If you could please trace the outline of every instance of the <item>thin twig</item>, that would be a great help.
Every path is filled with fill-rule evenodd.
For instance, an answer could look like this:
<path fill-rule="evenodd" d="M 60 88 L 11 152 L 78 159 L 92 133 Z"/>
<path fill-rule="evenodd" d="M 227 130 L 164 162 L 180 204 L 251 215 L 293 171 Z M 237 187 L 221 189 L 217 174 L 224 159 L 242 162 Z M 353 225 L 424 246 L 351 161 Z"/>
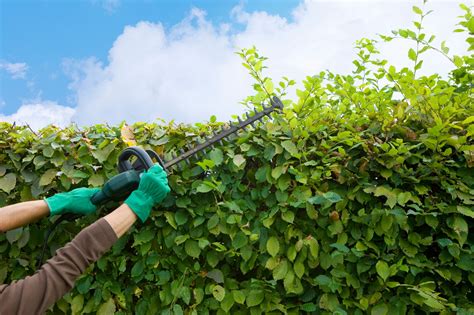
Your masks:
<path fill-rule="evenodd" d="M 31 127 L 27 122 L 26 125 L 35 136 L 38 137 L 38 135 Z"/>

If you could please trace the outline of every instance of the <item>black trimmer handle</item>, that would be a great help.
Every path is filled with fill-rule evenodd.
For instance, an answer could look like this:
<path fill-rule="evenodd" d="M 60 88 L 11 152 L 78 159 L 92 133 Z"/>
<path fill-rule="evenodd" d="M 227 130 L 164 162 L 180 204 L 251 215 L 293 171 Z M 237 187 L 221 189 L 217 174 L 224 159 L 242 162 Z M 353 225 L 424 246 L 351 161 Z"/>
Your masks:
<path fill-rule="evenodd" d="M 146 150 L 146 151 L 149 155 L 152 160 L 156 160 L 163 169 L 166 173 L 167 171 L 167 170 L 163 161 L 160 157 L 155 151 L 151 150 Z"/>
<path fill-rule="evenodd" d="M 101 205 L 109 201 L 121 201 L 126 199 L 134 190 L 138 188 L 139 183 L 140 179 L 140 172 L 133 170 L 129 170 L 115 176 L 109 180 L 105 183 L 101 190 L 92 196 L 91 201 L 94 205 Z"/>
<path fill-rule="evenodd" d="M 109 199 L 102 190 L 94 194 L 91 199 L 92 204 L 98 206 L 107 202 Z"/>
<path fill-rule="evenodd" d="M 148 152 L 141 148 L 136 146 L 135 146 L 124 149 L 118 159 L 118 171 L 121 173 L 126 171 L 131 170 L 141 171 L 146 170 L 152 167 L 154 163 Z M 133 164 L 129 161 L 131 157 L 136 157 L 137 159 Z"/>
<path fill-rule="evenodd" d="M 101 190 L 94 195 L 91 199 L 91 202 L 95 205 L 102 205 L 109 201 L 120 201 L 126 199 L 132 191 L 138 188 L 141 173 L 154 165 L 154 159 L 164 168 L 164 164 L 156 152 L 149 150 L 145 150 L 139 147 L 135 146 L 124 149 L 118 159 L 118 168 L 119 174 L 115 176 L 106 182 Z M 131 159 L 133 156 L 137 159 L 132 162 Z"/>

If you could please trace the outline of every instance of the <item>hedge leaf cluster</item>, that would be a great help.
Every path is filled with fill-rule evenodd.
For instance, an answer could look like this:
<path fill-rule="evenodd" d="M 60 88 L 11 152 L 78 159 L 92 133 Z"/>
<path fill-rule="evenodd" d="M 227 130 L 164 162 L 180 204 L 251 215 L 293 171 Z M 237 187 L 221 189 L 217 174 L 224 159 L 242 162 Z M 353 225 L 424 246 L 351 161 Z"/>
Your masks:
<path fill-rule="evenodd" d="M 421 24 L 426 14 L 415 6 L 414 11 L 419 18 L 414 30 L 401 29 L 381 38 L 385 41 L 412 40 L 417 45 L 407 53 L 414 65 L 398 69 L 379 57 L 375 40 L 363 39 L 356 43 L 357 57 L 352 75 L 339 75 L 326 71 L 306 78 L 294 101 L 288 99 L 287 90 L 296 83 L 288 78 L 276 83 L 262 74 L 264 59 L 253 47 L 239 52 L 256 83 L 256 94 L 243 101 L 247 105 L 258 107 L 273 94 L 285 100 L 285 110 L 213 150 L 194 164 L 172 172 L 169 178 L 172 193 L 143 226 L 138 224 L 78 280 L 74 289 L 53 307 L 54 313 L 143 314 L 258 314 L 263 313 L 366 314 L 415 314 L 433 312 L 466 314 L 474 311 L 474 164 L 473 55 L 451 56 L 444 42 L 441 48 L 432 47 L 434 37 L 424 34 Z M 26 127 L 0 123 L 0 206 L 40 198 L 82 186 L 99 187 L 115 174 L 118 154 L 130 144 L 155 150 L 167 160 L 183 146 L 201 141 L 207 135 L 225 126 L 213 117 L 209 123 L 186 125 L 162 122 L 115 126 L 97 125 L 81 129 L 73 125 L 64 130 L 51 126 L 36 133 Z M 0 235 L 0 282 L 9 282 L 33 273 L 46 231 L 55 217 Z M 436 49 L 453 63 L 453 70 L 447 79 L 439 75 L 419 76 L 423 52 Z M 63 224 L 56 230 L 49 244 L 50 254 L 70 240 L 85 226 L 110 210 L 102 209 L 98 215 Z M 465 32 L 472 52 L 474 25 L 470 7 L 462 6 L 464 13 L 458 29 Z"/>

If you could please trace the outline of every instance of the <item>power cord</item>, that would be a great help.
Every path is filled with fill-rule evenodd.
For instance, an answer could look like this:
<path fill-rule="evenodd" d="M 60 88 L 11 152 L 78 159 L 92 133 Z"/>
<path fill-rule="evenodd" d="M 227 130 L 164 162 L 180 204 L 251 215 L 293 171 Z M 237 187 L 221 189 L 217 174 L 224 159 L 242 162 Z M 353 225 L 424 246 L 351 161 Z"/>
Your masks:
<path fill-rule="evenodd" d="M 39 269 L 42 265 L 46 249 L 49 239 L 52 233 L 59 224 L 66 220 L 71 221 L 76 219 L 80 217 L 79 215 L 71 213 L 67 213 L 69 214 L 64 214 L 59 217 L 52 225 L 48 230 L 46 234 L 41 253 L 37 260 L 37 269 Z"/>

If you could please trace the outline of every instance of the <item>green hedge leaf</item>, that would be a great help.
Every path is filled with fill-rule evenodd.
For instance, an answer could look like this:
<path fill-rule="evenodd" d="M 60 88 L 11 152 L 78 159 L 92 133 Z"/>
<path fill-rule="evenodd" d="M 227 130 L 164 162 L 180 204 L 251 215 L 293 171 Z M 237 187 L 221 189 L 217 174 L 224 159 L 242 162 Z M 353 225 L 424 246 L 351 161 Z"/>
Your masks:
<path fill-rule="evenodd" d="M 9 193 L 15 188 L 16 184 L 16 175 L 12 173 L 9 173 L 0 178 L 0 189 L 7 193 Z"/>
<path fill-rule="evenodd" d="M 264 298 L 264 291 L 262 290 L 251 290 L 247 296 L 246 299 L 246 305 L 249 307 L 251 307 L 259 305 L 263 302 Z"/>
<path fill-rule="evenodd" d="M 215 285 L 212 290 L 212 293 L 215 299 L 220 302 L 223 300 L 226 294 L 226 293 L 225 289 L 221 286 L 219 285 Z"/>
<path fill-rule="evenodd" d="M 198 242 L 194 241 L 195 240 L 188 239 L 185 243 L 185 250 L 188 255 L 194 258 L 198 258 L 201 252 L 201 250 L 198 245 Z"/>
<path fill-rule="evenodd" d="M 378 274 L 382 279 L 385 283 L 386 279 L 390 276 L 390 269 L 388 265 L 385 261 L 378 261 L 376 265 L 376 270 Z"/>
<path fill-rule="evenodd" d="M 273 236 L 269 238 L 266 244 L 267 252 L 273 257 L 275 257 L 278 253 L 280 249 L 280 245 L 278 239 L 275 237 Z"/>

